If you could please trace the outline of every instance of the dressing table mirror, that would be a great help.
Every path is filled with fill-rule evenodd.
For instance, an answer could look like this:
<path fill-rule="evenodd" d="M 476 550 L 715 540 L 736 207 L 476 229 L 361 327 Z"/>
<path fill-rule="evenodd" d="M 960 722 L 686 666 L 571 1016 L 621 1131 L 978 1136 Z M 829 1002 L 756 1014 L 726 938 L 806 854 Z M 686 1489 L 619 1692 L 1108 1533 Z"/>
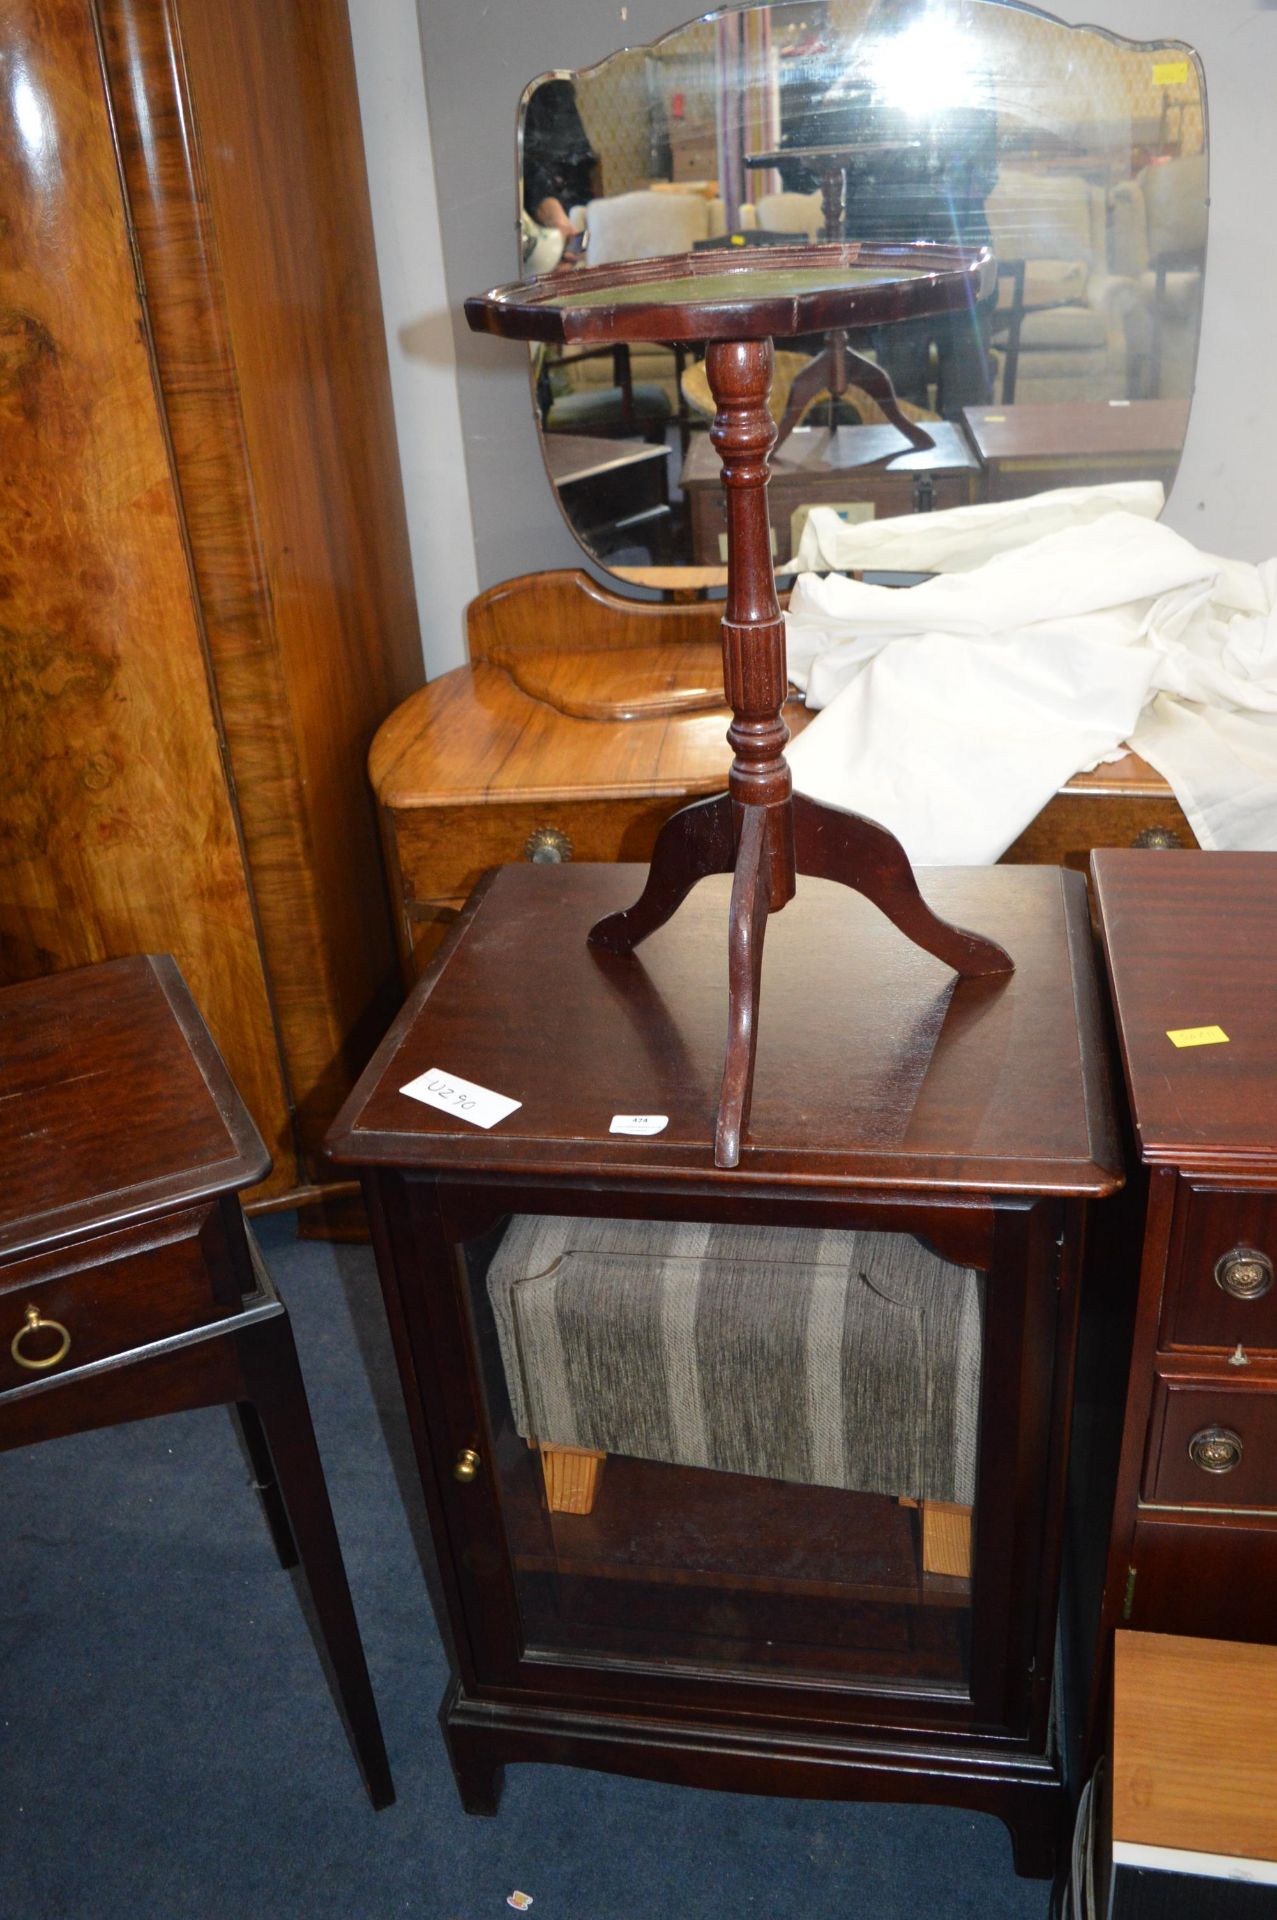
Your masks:
<path fill-rule="evenodd" d="M 562 70 L 533 79 L 520 101 L 518 198 L 525 275 L 571 272 L 694 250 L 850 240 L 919 240 L 991 247 L 997 284 L 969 314 L 887 330 L 870 327 L 778 339 L 770 406 L 782 434 L 771 465 L 770 534 L 773 561 L 823 565 L 815 506 L 856 522 L 1111 480 L 1172 482 L 1185 435 L 1195 365 L 1205 262 L 1207 189 L 1205 89 L 1195 53 L 1181 42 L 1136 42 L 997 0 L 786 0 L 713 14 L 577 72 Z M 714 409 L 701 348 L 674 340 L 571 349 L 542 344 L 532 350 L 532 395 L 549 477 L 565 516 L 588 556 L 630 585 L 722 584 L 728 528 L 709 431 Z M 857 363 L 887 377 L 866 385 Z"/>

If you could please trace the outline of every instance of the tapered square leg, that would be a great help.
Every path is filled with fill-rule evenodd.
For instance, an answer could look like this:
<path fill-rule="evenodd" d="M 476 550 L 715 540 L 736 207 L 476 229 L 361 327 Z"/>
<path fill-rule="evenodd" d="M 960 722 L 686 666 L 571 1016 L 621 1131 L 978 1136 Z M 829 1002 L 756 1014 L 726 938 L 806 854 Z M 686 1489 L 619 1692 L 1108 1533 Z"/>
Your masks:
<path fill-rule="evenodd" d="M 353 1750 L 374 1809 L 390 1805 L 395 1797 L 387 1757 L 288 1316 L 283 1312 L 235 1335 L 242 1372 L 274 1469 L 274 1477 L 296 1547 L 299 1570 L 313 1606 L 322 1657 L 328 1667 Z"/>

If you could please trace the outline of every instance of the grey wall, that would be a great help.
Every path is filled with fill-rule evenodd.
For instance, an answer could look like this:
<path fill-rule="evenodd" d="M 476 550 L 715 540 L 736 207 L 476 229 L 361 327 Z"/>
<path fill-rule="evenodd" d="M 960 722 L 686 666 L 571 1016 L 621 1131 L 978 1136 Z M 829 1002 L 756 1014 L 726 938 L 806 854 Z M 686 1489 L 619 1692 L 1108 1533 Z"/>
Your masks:
<path fill-rule="evenodd" d="M 448 296 L 453 315 L 462 416 L 480 587 L 523 572 L 582 563 L 582 554 L 559 514 L 543 469 L 528 394 L 527 359 L 519 346 L 469 334 L 459 312 L 464 295 L 517 276 L 514 127 L 518 100 L 526 82 L 545 69 L 588 66 L 620 46 L 645 44 L 695 15 L 693 0 L 629 0 L 628 6 L 583 0 L 419 0 Z M 1211 165 L 1209 265 L 1196 390 L 1185 453 L 1165 518 L 1204 548 L 1255 560 L 1277 553 L 1277 392 L 1272 347 L 1277 287 L 1277 116 L 1270 108 L 1277 69 L 1277 11 L 1265 0 L 1097 0 L 1084 6 L 1061 0 L 1054 11 L 1073 24 L 1095 24 L 1136 39 L 1181 39 L 1198 48 L 1206 75 Z"/>

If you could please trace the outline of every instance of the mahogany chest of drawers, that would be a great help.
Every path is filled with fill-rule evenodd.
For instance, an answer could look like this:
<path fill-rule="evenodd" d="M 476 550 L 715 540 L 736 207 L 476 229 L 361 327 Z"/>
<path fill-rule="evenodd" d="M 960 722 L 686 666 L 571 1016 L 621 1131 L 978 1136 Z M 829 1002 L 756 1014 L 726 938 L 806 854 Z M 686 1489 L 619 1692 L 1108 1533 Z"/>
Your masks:
<path fill-rule="evenodd" d="M 1242 1641 L 1277 1641 L 1277 1288 L 1277 855 L 1184 853 L 1158 859 L 1125 850 L 1095 853 L 1092 868 L 1138 1150 L 1147 1184 L 1135 1335 L 1104 1605 L 1105 1624 Z"/>

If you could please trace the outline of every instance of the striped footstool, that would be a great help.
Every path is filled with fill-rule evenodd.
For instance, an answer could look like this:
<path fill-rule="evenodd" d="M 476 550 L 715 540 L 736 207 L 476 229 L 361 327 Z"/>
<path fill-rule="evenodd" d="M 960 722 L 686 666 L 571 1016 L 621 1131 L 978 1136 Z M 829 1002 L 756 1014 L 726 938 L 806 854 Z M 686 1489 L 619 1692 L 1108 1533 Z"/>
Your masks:
<path fill-rule="evenodd" d="M 488 1279 L 515 1426 L 541 1453 L 551 1508 L 588 1513 L 602 1461 L 610 1451 L 675 1464 L 895 1496 L 924 1505 L 924 1563 L 930 1571 L 968 1572 L 979 1402 L 983 1280 L 975 1270 L 948 1264 L 907 1235 L 517 1215 L 490 1265 Z"/>

